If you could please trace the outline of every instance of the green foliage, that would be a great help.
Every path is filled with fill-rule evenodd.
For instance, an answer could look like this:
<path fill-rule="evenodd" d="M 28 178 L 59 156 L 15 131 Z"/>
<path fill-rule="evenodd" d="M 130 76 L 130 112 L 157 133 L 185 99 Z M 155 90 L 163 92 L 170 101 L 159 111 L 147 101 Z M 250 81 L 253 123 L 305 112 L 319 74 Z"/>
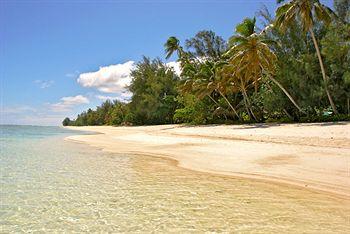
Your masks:
<path fill-rule="evenodd" d="M 119 102 L 115 102 L 115 103 L 112 108 L 109 109 L 107 113 L 106 124 L 109 125 L 121 125 L 124 121 L 128 121 L 126 119 L 127 109 L 125 104 Z"/>
<path fill-rule="evenodd" d="M 177 51 L 179 52 L 179 58 L 181 54 L 180 53 L 182 51 L 182 47 L 180 47 L 179 42 L 179 41 L 176 37 L 172 36 L 173 37 L 169 37 L 169 38 L 165 44 L 166 59 L 170 58 L 175 51 Z"/>
<path fill-rule="evenodd" d="M 148 58 L 144 57 L 142 61 L 138 63 L 135 69 L 131 72 L 132 80 L 129 89 L 133 94 L 131 101 L 129 105 L 129 109 L 133 114 L 135 124 L 159 124 L 172 123 L 174 114 L 177 104 L 175 98 L 177 95 L 177 87 L 178 78 L 172 69 L 168 67 L 158 59 L 152 60 L 152 61 Z"/>
<path fill-rule="evenodd" d="M 208 109 L 204 101 L 197 98 L 194 95 L 188 94 L 187 95 L 181 96 L 178 99 L 181 105 L 183 107 L 176 110 L 173 118 L 175 123 L 180 123 L 201 124 L 205 124 L 209 122 L 210 120 L 210 113 L 208 113 Z"/>
<path fill-rule="evenodd" d="M 253 18 L 245 18 L 242 23 L 240 23 L 236 26 L 235 31 L 236 33 L 245 37 L 247 37 L 253 34 L 255 31 L 256 18 L 255 17 Z"/>
<path fill-rule="evenodd" d="M 349 41 L 350 37 L 350 24 L 334 23 L 328 27 L 326 32 L 324 36 L 321 41 L 322 49 L 322 55 L 324 56 L 325 64 L 329 77 L 329 86 L 331 91 L 333 95 L 340 113 L 347 113 L 347 102 L 350 97 L 350 45 Z"/>
<path fill-rule="evenodd" d="M 334 0 L 334 7 L 336 11 L 338 16 L 341 21 L 350 23 L 350 0 Z"/>
<path fill-rule="evenodd" d="M 337 115 L 327 115 L 329 116 L 322 115 L 318 115 L 306 117 L 300 117 L 302 118 L 298 121 L 301 122 L 305 122 L 309 123 L 314 122 L 333 122 L 346 121 L 350 121 L 350 115 L 346 114 L 341 114 Z"/>
<path fill-rule="evenodd" d="M 62 125 L 64 126 L 67 126 L 71 124 L 71 120 L 67 117 L 62 121 Z"/>
<path fill-rule="evenodd" d="M 68 125 L 82 126 L 91 125 L 89 126 L 96 125 L 119 125 L 123 123 L 125 118 L 126 112 L 126 104 L 115 100 L 115 101 L 106 100 L 106 101 L 96 108 L 96 110 L 89 109 L 85 112 L 83 112 L 76 117 L 78 118 L 74 121 L 70 121 Z"/>
<path fill-rule="evenodd" d="M 216 35 L 215 32 L 211 31 L 203 30 L 204 31 L 199 31 L 194 37 L 187 40 L 186 41 L 186 45 L 187 49 L 190 49 L 190 53 L 195 57 L 202 57 L 209 58 L 217 60 L 220 59 L 221 55 L 226 51 L 227 47 L 225 40 L 221 37 Z"/>

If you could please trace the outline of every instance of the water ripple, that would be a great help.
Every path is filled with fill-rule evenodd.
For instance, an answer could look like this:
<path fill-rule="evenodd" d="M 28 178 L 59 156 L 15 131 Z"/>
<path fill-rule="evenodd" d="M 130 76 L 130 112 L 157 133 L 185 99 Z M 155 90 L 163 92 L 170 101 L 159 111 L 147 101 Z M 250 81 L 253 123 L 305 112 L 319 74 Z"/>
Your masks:
<path fill-rule="evenodd" d="M 46 138 L 9 141 L 1 145 L 1 207 L 0 215 L 1 233 L 34 232 L 139 232 L 143 233 L 156 232 L 190 233 L 209 232 L 278 233 L 282 231 L 288 233 L 350 233 L 349 217 L 350 211 L 350 202 L 325 195 L 303 190 L 238 179 L 193 172 L 176 167 L 170 162 L 162 159 L 139 156 L 111 154 L 78 144 L 65 142 L 60 138 Z"/>

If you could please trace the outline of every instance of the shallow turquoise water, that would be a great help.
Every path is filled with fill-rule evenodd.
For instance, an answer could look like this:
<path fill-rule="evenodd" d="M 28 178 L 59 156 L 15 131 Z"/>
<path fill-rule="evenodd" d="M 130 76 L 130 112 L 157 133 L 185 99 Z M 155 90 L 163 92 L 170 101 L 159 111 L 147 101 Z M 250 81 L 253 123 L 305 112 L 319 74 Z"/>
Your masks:
<path fill-rule="evenodd" d="M 106 153 L 85 145 L 64 141 L 63 137 L 74 134 L 82 134 L 56 127 L 10 126 L 0 126 L 1 201 L 0 222 L 2 233 L 34 232 L 45 233 L 56 232 L 112 232 L 145 233 L 154 232 L 158 233 L 217 232 L 267 233 L 350 233 L 350 202 L 319 193 L 258 182 L 194 172 L 182 169 L 163 159 L 128 155 Z"/>

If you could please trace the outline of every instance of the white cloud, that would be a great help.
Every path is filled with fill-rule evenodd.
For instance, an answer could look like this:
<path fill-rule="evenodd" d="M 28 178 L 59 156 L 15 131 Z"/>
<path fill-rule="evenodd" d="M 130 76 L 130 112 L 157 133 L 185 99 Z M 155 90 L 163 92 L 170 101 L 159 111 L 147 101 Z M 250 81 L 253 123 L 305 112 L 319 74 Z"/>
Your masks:
<path fill-rule="evenodd" d="M 101 67 L 100 67 L 98 71 L 83 73 L 80 74 L 77 81 L 81 86 L 88 88 L 95 88 L 101 92 L 106 93 L 114 93 L 120 96 L 127 94 L 128 98 L 130 95 L 127 90 L 127 86 L 130 85 L 131 79 L 131 72 L 135 67 L 135 61 L 128 61 L 128 62 Z M 176 74 L 180 75 L 181 71 L 179 62 L 174 61 L 172 62 L 166 63 L 167 66 L 173 68 Z"/>
<path fill-rule="evenodd" d="M 84 87 L 95 88 L 102 92 L 107 93 L 121 93 L 126 91 L 126 87 L 130 84 L 131 78 L 130 74 L 135 65 L 135 61 L 130 61 L 120 64 L 111 65 L 103 67 L 100 67 L 98 71 L 79 74 L 78 83 Z"/>
<path fill-rule="evenodd" d="M 2 106 L 0 109 L 0 124 L 4 124 L 33 125 L 60 125 L 62 121 L 66 114 L 62 114 L 58 115 L 50 112 L 50 109 L 41 107 L 36 107 L 26 106 Z"/>
<path fill-rule="evenodd" d="M 103 101 L 110 100 L 112 101 L 117 99 L 118 101 L 119 97 L 117 96 L 112 96 L 114 97 L 110 96 L 98 95 L 94 96 L 98 99 Z"/>
<path fill-rule="evenodd" d="M 41 89 L 43 89 L 48 88 L 54 84 L 54 81 L 52 80 L 35 80 L 34 83 L 38 84 Z"/>
<path fill-rule="evenodd" d="M 54 115 L 43 112 L 44 113 L 30 114 L 22 115 L 18 116 L 17 115 L 15 119 L 6 119 L 2 122 L 1 120 L 0 123 L 2 124 L 8 124 L 25 125 L 29 125 L 50 126 L 60 126 L 62 122 L 62 120 L 67 116 L 63 115 Z"/>
<path fill-rule="evenodd" d="M 17 114 L 22 113 L 35 112 L 36 110 L 36 109 L 29 106 L 13 106 L 11 107 L 3 107 L 0 109 L 0 113 L 3 114 Z"/>
<path fill-rule="evenodd" d="M 126 101 L 131 99 L 132 95 L 132 93 L 128 91 L 126 91 L 120 94 L 120 95 L 122 99 Z"/>
<path fill-rule="evenodd" d="M 173 68 L 175 73 L 176 73 L 179 77 L 181 73 L 180 62 L 174 61 L 166 63 L 167 66 Z"/>
<path fill-rule="evenodd" d="M 79 75 L 79 71 L 77 70 L 72 73 L 69 73 L 65 74 L 65 76 L 71 78 L 75 78 Z"/>
<path fill-rule="evenodd" d="M 74 96 L 62 97 L 58 103 L 50 104 L 51 110 L 55 112 L 63 112 L 68 111 L 73 107 L 77 105 L 90 103 L 89 102 L 88 98 L 85 97 L 81 95 L 76 95 L 78 96 Z"/>
<path fill-rule="evenodd" d="M 94 96 L 98 99 L 104 101 L 109 100 L 114 101 L 112 100 L 117 100 L 122 102 L 126 102 L 130 101 L 131 96 L 132 98 L 132 93 L 127 91 L 126 91 L 116 96 L 112 96 L 98 95 Z"/>

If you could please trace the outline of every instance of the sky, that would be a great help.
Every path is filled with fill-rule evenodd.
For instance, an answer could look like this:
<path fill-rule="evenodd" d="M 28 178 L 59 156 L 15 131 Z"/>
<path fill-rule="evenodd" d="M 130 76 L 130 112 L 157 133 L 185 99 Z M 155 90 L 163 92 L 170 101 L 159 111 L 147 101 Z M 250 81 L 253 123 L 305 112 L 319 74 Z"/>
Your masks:
<path fill-rule="evenodd" d="M 148 0 L 113 1 L 99 0 L 64 0 L 38 1 L 0 0 L 0 9 L 0 124 L 51 125 L 60 125 L 64 117 L 75 118 L 77 114 L 88 108 L 94 108 L 106 99 L 116 99 L 127 102 L 131 95 L 126 88 L 130 81 L 130 72 L 138 61 L 144 56 L 162 59 L 176 70 L 175 57 L 165 60 L 163 45 L 169 36 L 176 36 L 182 42 L 192 37 L 200 30 L 212 30 L 227 40 L 234 32 L 234 26 L 246 17 L 252 17 L 264 4 L 273 14 L 276 8 L 276 0 Z M 322 3 L 332 7 L 332 0 L 323 0 Z"/>

